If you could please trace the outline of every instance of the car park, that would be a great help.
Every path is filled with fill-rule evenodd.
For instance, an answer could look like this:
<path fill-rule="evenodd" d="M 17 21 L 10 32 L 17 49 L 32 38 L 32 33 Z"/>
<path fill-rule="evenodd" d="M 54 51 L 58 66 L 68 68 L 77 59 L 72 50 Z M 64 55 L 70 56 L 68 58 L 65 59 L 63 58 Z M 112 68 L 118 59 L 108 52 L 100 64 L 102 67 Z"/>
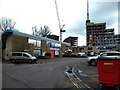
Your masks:
<path fill-rule="evenodd" d="M 35 63 L 36 63 L 37 60 L 35 56 L 33 56 L 30 54 L 26 52 L 12 52 L 10 56 L 10 61 L 14 63 L 22 62 Z"/>
<path fill-rule="evenodd" d="M 111 58 L 120 58 L 120 52 L 116 51 L 106 51 L 108 52 L 104 52 L 96 56 L 89 57 L 87 58 L 88 64 L 88 65 L 92 66 L 96 66 L 97 64 L 97 59 L 100 58 L 107 58 L 105 59 L 109 58 L 113 59 Z"/>

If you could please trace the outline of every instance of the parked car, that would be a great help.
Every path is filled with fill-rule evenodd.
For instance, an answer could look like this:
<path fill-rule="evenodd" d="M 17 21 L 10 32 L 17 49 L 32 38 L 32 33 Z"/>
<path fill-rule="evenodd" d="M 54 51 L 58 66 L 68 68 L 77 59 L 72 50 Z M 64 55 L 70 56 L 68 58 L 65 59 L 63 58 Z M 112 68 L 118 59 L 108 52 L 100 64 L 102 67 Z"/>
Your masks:
<path fill-rule="evenodd" d="M 120 58 L 120 52 L 116 51 L 111 51 L 107 52 L 104 52 L 96 56 L 90 57 L 87 58 L 88 62 L 88 65 L 92 65 L 93 66 L 97 65 L 97 59 L 100 58 L 107 58 L 105 59 L 112 58 L 110 59 L 115 58 Z"/>
<path fill-rule="evenodd" d="M 87 57 L 87 59 L 88 65 L 92 66 L 96 66 L 97 64 L 97 58 L 101 55 L 97 55 L 95 56 L 91 56 Z"/>
<path fill-rule="evenodd" d="M 111 52 L 107 52 L 101 53 L 99 57 L 97 58 L 102 58 L 109 59 L 110 58 L 111 59 L 120 58 L 120 52 L 116 51 L 109 51 Z"/>
<path fill-rule="evenodd" d="M 10 61 L 14 63 L 22 62 L 35 63 L 36 63 L 37 60 L 35 56 L 33 56 L 30 54 L 26 52 L 12 52 L 10 56 Z"/>
<path fill-rule="evenodd" d="M 86 57 L 86 54 L 84 52 L 80 52 L 76 54 L 78 55 L 76 56 L 81 57 Z"/>

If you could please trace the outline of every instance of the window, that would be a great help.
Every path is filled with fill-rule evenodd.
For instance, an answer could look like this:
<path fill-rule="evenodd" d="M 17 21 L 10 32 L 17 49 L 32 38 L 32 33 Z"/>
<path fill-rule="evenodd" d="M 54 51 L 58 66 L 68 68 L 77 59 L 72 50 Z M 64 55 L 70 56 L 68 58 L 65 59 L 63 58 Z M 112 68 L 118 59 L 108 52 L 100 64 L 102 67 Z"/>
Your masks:
<path fill-rule="evenodd" d="M 12 56 L 22 56 L 22 53 L 12 53 Z"/>
<path fill-rule="evenodd" d="M 22 55 L 25 57 L 30 57 L 28 55 L 24 54 Z"/>
<path fill-rule="evenodd" d="M 107 56 L 107 53 L 104 53 L 99 56 Z"/>
<path fill-rule="evenodd" d="M 107 53 L 107 56 L 120 56 L 120 53 Z"/>

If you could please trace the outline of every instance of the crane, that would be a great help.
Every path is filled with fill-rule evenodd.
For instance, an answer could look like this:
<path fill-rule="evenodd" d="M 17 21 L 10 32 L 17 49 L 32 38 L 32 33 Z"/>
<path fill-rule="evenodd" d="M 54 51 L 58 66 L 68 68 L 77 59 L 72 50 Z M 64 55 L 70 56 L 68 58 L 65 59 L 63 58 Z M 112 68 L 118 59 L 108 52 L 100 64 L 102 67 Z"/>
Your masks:
<path fill-rule="evenodd" d="M 62 41 L 62 32 L 65 32 L 65 30 L 63 30 L 63 29 L 65 25 L 64 23 L 62 27 L 61 26 L 60 19 L 58 10 L 58 6 L 56 0 L 54 0 L 55 2 L 55 4 L 57 16 L 59 26 L 60 34 L 60 41 Z"/>

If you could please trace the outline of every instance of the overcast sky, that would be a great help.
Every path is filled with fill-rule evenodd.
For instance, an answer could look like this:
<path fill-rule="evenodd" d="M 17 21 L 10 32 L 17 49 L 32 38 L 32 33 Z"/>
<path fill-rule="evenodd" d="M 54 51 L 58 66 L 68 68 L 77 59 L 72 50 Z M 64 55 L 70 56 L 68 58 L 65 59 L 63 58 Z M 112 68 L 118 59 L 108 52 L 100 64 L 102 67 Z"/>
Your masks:
<path fill-rule="evenodd" d="M 50 27 L 52 34 L 60 35 L 59 34 L 59 29 L 58 24 L 56 11 L 55 4 L 54 0 L 0 0 L 0 18 L 4 16 L 7 17 L 9 17 L 15 21 L 16 21 L 16 28 L 20 31 L 25 33 L 32 34 L 32 26 L 36 26 L 37 25 L 39 29 L 40 26 L 47 25 Z M 63 40 L 68 37 L 71 36 L 79 37 L 79 43 L 78 41 L 79 46 L 86 45 L 86 33 L 85 24 L 87 16 L 86 17 L 87 9 L 87 0 L 56 0 L 58 5 L 58 9 L 60 18 L 61 25 L 65 24 L 64 30 L 65 28 L 66 32 L 61 36 L 63 36 L 62 40 Z M 89 0 L 90 18 L 91 22 L 97 23 L 101 23 L 106 22 L 107 27 L 105 28 L 114 28 L 115 30 L 115 34 L 118 34 L 118 1 L 120 0 L 104 0 L 104 2 L 101 0 Z"/>

